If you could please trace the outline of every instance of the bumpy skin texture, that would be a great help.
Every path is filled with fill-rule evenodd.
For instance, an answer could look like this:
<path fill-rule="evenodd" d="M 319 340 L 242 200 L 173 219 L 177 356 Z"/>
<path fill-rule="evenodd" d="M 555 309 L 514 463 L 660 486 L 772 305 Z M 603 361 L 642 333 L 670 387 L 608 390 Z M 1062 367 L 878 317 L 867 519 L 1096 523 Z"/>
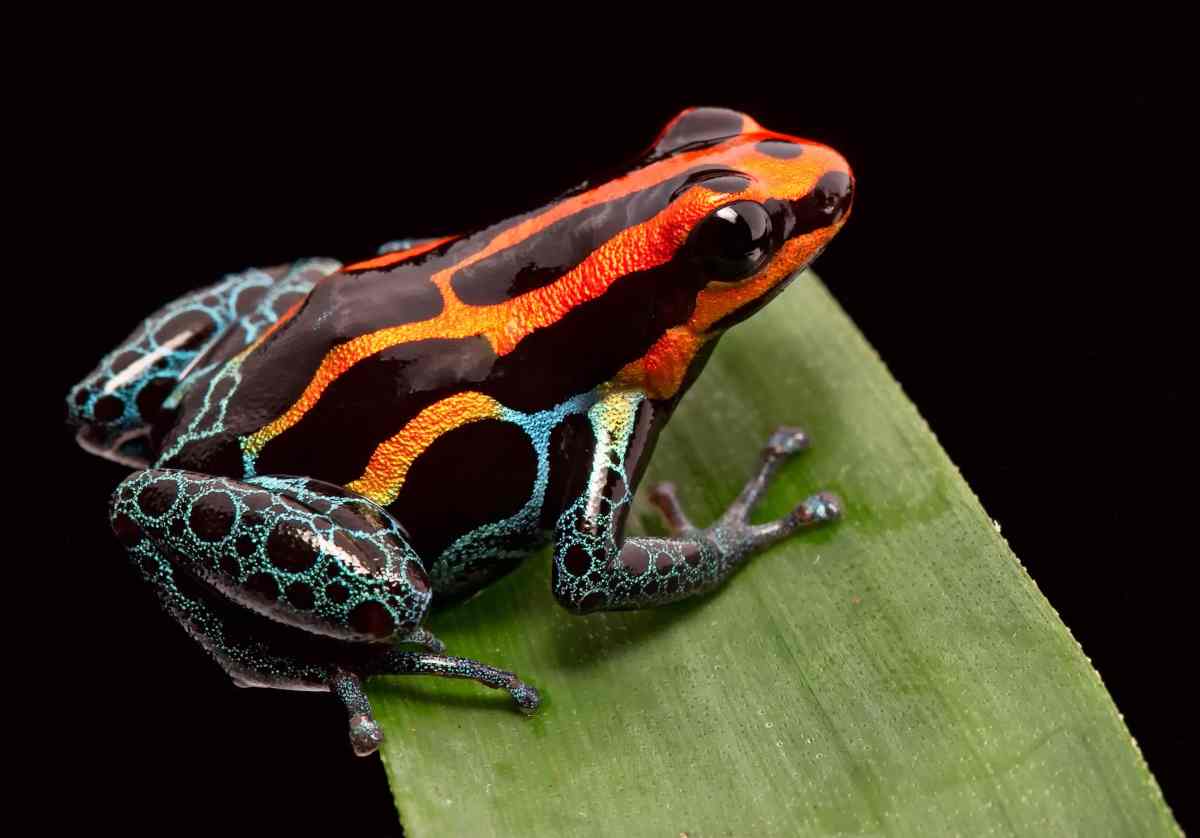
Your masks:
<path fill-rule="evenodd" d="M 329 690 L 343 701 L 355 752 L 371 753 L 382 738 L 361 686 L 373 674 L 428 674 L 471 679 L 508 692 L 523 712 L 536 709 L 538 692 L 509 672 L 450 655 L 421 624 L 430 607 L 471 596 L 553 538 L 555 597 L 572 612 L 650 607 L 715 588 L 747 557 L 796 530 L 837 517 L 841 504 L 829 495 L 813 496 L 782 521 L 752 527 L 747 515 L 780 462 L 807 442 L 796 429 L 782 429 L 767 444 L 760 470 L 722 519 L 704 530 L 690 525 L 669 487 L 654 494 L 673 534 L 668 538 L 624 538 L 628 507 L 659 433 L 724 331 L 765 304 L 823 249 L 848 216 L 854 183 L 846 162 L 828 147 L 764 130 L 745 114 L 694 108 L 671 121 L 644 157 L 609 182 L 577 188 L 544 207 L 461 236 L 391 242 L 373 258 L 346 266 L 322 258 L 238 274 L 169 304 L 152 316 L 68 395 L 68 409 L 86 449 L 139 468 L 112 495 L 112 527 L 166 607 L 239 684 Z M 403 642 L 425 646 L 425 652 L 399 651 Z"/>

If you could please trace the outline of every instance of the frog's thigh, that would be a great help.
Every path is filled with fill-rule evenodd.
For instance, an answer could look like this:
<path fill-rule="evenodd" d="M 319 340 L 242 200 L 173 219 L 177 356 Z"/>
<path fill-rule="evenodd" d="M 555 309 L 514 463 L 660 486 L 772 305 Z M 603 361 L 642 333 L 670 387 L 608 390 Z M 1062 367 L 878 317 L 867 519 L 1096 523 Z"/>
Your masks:
<path fill-rule="evenodd" d="M 78 441 L 92 453 L 136 467 L 146 466 L 151 458 L 145 438 L 151 427 L 176 406 L 185 386 L 247 346 L 307 295 L 318 280 L 339 267 L 339 262 L 327 259 L 307 259 L 274 268 L 246 270 L 172 301 L 147 317 L 133 333 L 106 355 L 92 372 L 69 391 L 67 405 L 71 420 L 82 428 Z"/>
<path fill-rule="evenodd" d="M 342 640 L 400 640 L 412 634 L 420 625 L 432 597 L 428 576 L 396 523 L 384 510 L 362 497 L 332 485 L 300 478 L 257 478 L 241 481 L 179 470 L 151 469 L 132 474 L 114 492 L 111 511 L 112 528 L 128 547 L 148 542 L 184 576 L 195 578 L 226 599 L 274 621 Z"/>

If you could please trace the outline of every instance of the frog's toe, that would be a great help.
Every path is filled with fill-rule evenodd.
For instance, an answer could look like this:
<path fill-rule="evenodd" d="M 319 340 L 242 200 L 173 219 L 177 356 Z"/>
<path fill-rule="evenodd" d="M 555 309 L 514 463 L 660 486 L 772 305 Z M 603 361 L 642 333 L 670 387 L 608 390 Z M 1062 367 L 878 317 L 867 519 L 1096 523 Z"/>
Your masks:
<path fill-rule="evenodd" d="M 375 752 L 383 741 L 383 732 L 378 722 L 368 715 L 359 713 L 352 716 L 349 723 L 350 739 L 355 754 L 359 756 L 367 756 Z"/>
<path fill-rule="evenodd" d="M 813 526 L 823 523 L 835 521 L 842 516 L 844 509 L 844 504 L 839 496 L 831 492 L 823 491 L 807 498 L 792 511 L 791 517 L 797 527 L 803 527 Z"/>
<path fill-rule="evenodd" d="M 768 439 L 765 452 L 769 456 L 787 456 L 801 452 L 809 446 L 809 439 L 806 433 L 798 427 L 784 426 L 778 428 Z"/>
<path fill-rule="evenodd" d="M 510 694 L 522 712 L 528 715 L 533 714 L 538 708 L 541 701 L 540 695 L 537 689 L 531 685 L 518 681 L 514 686 L 509 689 Z"/>

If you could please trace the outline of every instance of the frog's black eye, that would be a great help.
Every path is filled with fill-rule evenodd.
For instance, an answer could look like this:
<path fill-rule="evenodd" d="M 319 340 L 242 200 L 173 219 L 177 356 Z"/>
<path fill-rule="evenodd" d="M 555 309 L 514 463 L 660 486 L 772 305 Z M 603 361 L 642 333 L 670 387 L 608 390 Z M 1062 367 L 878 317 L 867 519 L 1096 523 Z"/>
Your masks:
<path fill-rule="evenodd" d="M 702 220 L 691 234 L 690 243 L 706 272 L 721 281 L 730 282 L 747 278 L 758 270 L 770 256 L 772 241 L 772 221 L 763 206 L 753 201 L 743 200 L 723 206 Z"/>

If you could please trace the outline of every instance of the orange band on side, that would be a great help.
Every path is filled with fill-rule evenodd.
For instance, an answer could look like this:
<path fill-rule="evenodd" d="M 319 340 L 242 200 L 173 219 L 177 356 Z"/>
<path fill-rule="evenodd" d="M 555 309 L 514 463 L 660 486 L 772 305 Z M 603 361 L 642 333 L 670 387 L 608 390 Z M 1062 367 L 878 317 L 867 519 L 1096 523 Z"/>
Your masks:
<path fill-rule="evenodd" d="M 457 427 L 484 419 L 497 417 L 502 407 L 493 399 L 477 392 L 465 392 L 444 399 L 422 410 L 397 433 L 376 447 L 362 476 L 345 487 L 359 493 L 384 506 L 394 501 L 403 485 L 410 465 L 438 438 Z"/>

